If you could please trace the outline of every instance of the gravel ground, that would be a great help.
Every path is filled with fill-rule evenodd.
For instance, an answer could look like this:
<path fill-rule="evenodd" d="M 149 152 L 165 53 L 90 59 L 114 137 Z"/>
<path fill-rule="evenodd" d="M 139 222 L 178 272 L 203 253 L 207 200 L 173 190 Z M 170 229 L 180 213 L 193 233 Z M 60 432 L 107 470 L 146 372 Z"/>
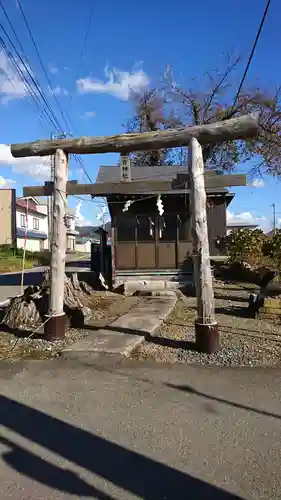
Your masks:
<path fill-rule="evenodd" d="M 64 339 L 51 342 L 47 341 L 42 338 L 42 329 L 35 333 L 27 331 L 15 333 L 8 331 L 0 331 L 0 361 L 6 359 L 14 360 L 19 359 L 46 359 L 58 357 L 61 350 L 82 338 L 86 337 L 88 333 L 87 329 L 80 329 L 68 328 Z M 140 299 L 136 297 L 127 297 L 117 294 L 109 292 L 94 292 L 93 296 L 84 298 L 83 302 L 92 310 L 92 316 L 89 322 L 91 325 L 100 328 L 104 327 L 115 320 L 121 315 L 129 311 Z"/>
<path fill-rule="evenodd" d="M 217 282 L 215 287 L 216 305 L 216 316 L 220 329 L 220 341 L 221 349 L 216 353 L 209 355 L 196 352 L 193 347 L 195 341 L 194 322 L 196 315 L 196 299 L 192 297 L 183 297 L 179 299 L 174 310 L 163 325 L 156 331 L 150 339 L 139 346 L 131 356 L 135 359 L 145 359 L 158 361 L 177 362 L 224 365 L 257 366 L 281 366 L 281 319 L 263 320 L 250 319 L 246 317 L 246 312 L 249 289 L 245 290 L 245 285 L 230 285 Z"/>

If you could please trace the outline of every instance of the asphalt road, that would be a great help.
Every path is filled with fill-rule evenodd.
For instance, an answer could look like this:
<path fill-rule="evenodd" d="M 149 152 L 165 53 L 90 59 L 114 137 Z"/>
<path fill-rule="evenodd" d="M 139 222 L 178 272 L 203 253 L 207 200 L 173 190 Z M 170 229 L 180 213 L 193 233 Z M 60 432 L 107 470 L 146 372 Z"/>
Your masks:
<path fill-rule="evenodd" d="M 151 500 L 235 500 L 276 500 L 281 498 L 281 438 L 280 369 L 238 369 L 195 366 L 150 364 L 97 356 L 92 366 L 62 360 L 33 362 L 1 363 L 0 372 L 2 395 L 0 402 L 0 421 L 2 425 L 0 441 L 0 498 L 11 498 L 15 500 L 87 498 L 106 500 L 146 499 Z"/>
<path fill-rule="evenodd" d="M 4 273 L 0 274 L 0 303 L 12 297 L 19 295 L 21 292 L 21 272 L 13 272 L 11 273 Z M 90 271 L 90 258 L 84 255 L 80 257 L 74 256 L 70 254 L 66 254 L 66 272 L 71 273 L 76 272 L 81 273 Z M 31 269 L 25 271 L 24 276 L 24 286 L 35 285 L 39 284 L 43 281 L 44 273 L 48 266 L 38 267 Z"/>

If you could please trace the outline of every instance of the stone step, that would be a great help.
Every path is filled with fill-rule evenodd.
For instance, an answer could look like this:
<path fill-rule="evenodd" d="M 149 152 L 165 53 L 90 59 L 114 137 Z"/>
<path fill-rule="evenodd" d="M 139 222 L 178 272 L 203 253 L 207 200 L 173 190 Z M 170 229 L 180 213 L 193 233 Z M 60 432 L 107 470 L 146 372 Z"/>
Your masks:
<path fill-rule="evenodd" d="M 148 290 L 138 290 L 134 292 L 134 295 L 141 296 L 160 297 L 177 297 L 177 292 L 174 290 L 150 290 L 146 289 Z"/>
<path fill-rule="evenodd" d="M 137 280 L 132 280 L 124 282 L 124 293 L 127 295 L 132 295 L 142 291 L 153 292 L 159 292 L 175 291 L 180 288 L 188 284 L 192 283 L 192 281 L 187 282 L 187 281 L 182 282 L 176 281 L 154 280 L 139 280 L 135 279 Z"/>

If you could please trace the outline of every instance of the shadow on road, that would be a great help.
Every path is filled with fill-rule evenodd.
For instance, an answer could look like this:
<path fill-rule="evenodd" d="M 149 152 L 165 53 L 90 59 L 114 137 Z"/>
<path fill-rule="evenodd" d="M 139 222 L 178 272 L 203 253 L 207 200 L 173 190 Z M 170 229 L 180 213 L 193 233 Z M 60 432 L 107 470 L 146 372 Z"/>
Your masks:
<path fill-rule="evenodd" d="M 6 464 L 18 472 L 28 477 L 54 489 L 68 493 L 72 495 L 93 497 L 99 500 L 114 500 L 110 496 L 106 495 L 87 483 L 71 470 L 67 469 L 63 469 L 56 465 L 54 465 L 42 458 L 16 444 L 10 440 L 0 436 L 0 443 L 10 448 L 10 450 L 4 453 L 2 457 Z"/>
<path fill-rule="evenodd" d="M 33 271 L 31 272 L 26 272 L 24 275 L 24 285 L 27 286 L 39 285 L 43 282 L 44 276 L 44 271 Z M 0 274 L 0 286 L 20 286 L 21 284 L 21 273 L 10 274 L 8 273 L 6 274 Z"/>
<path fill-rule="evenodd" d="M 78 268 L 89 268 L 90 270 L 90 263 L 89 259 L 85 260 L 75 260 L 68 261 L 66 262 L 66 266 Z"/>
<path fill-rule="evenodd" d="M 148 500 L 192 500 L 198 498 L 209 500 L 240 500 L 237 496 L 223 491 L 218 488 L 159 462 L 77 427 L 14 400 L 1 395 L 0 400 L 0 424 L 28 439 L 34 443 L 38 444 L 85 469 L 95 474 L 138 497 Z M 34 480 L 49 485 L 55 489 L 64 488 L 66 492 L 76 494 L 78 489 L 86 491 L 89 486 L 89 493 L 91 487 L 79 479 L 75 474 L 66 472 L 63 478 L 71 477 L 71 481 L 64 485 L 64 478 L 58 484 L 58 475 L 62 471 L 58 466 L 50 464 L 41 460 L 40 464 L 29 452 L 6 440 L 6 444 L 12 448 L 11 453 L 3 457 L 11 467 Z M 96 492 L 96 498 L 103 500 L 112 497 Z"/>
<path fill-rule="evenodd" d="M 269 417 L 275 418 L 281 420 L 281 415 L 279 414 L 273 413 L 258 409 L 238 403 L 221 398 L 202 392 L 198 391 L 194 388 L 188 385 L 182 386 L 175 385 L 168 383 L 164 385 L 168 386 L 167 387 L 175 389 L 195 395 L 199 396 L 203 398 L 232 406 L 236 408 L 253 412 L 262 415 Z"/>

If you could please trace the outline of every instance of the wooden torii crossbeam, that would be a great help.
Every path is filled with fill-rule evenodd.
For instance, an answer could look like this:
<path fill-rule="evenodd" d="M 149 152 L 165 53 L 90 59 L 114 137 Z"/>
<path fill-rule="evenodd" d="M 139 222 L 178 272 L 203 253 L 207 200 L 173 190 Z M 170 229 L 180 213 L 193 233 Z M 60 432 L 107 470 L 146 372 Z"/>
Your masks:
<path fill-rule="evenodd" d="M 51 243 L 51 265 L 50 294 L 48 320 L 45 325 L 46 338 L 52 339 L 64 336 L 65 330 L 65 319 L 63 307 L 66 237 L 65 218 L 66 196 L 73 194 L 89 194 L 93 196 L 104 196 L 115 193 L 129 194 L 163 193 L 172 189 L 180 189 L 180 184 L 173 186 L 171 182 L 164 181 L 111 183 L 83 185 L 67 182 L 67 153 L 80 154 L 89 154 L 114 152 L 127 153 L 132 151 L 189 146 L 189 175 L 188 179 L 190 191 L 193 235 L 193 247 L 194 275 L 196 288 L 198 316 L 195 325 L 197 348 L 202 351 L 209 352 L 218 349 L 219 339 L 215 313 L 209 252 L 206 210 L 206 187 L 245 185 L 245 176 L 217 176 L 216 180 L 204 173 L 204 165 L 201 145 L 248 138 L 258 135 L 258 117 L 252 114 L 220 122 L 164 131 L 115 135 L 107 137 L 83 137 L 76 139 L 44 140 L 20 144 L 12 144 L 11 149 L 12 155 L 17 158 L 22 157 L 55 155 L 55 170 L 54 183 L 36 187 L 24 187 L 24 196 L 53 195 L 53 239 Z"/>
<path fill-rule="evenodd" d="M 132 195 L 153 194 L 162 194 L 179 189 L 190 189 L 190 180 L 187 175 L 185 179 L 178 182 L 172 181 L 156 181 L 152 180 L 146 181 L 135 181 L 119 183 L 115 182 L 111 182 L 87 184 L 78 184 L 71 181 L 66 183 L 66 195 L 90 195 L 93 197 L 105 197 L 114 194 Z M 225 175 L 208 177 L 204 175 L 205 187 L 209 189 L 213 188 L 237 186 L 246 186 L 246 176 L 243 174 L 234 174 L 230 175 Z M 44 186 L 27 186 L 23 187 L 23 196 L 52 196 L 55 185 L 51 182 L 47 182 Z"/>

